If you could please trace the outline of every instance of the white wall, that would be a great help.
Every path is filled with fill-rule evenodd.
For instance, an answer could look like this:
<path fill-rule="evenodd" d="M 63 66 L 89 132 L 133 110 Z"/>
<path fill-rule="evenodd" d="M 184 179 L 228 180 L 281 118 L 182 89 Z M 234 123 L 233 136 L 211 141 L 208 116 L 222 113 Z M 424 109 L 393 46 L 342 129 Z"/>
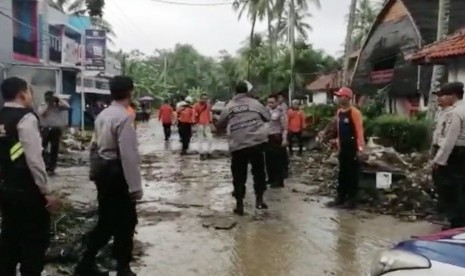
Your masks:
<path fill-rule="evenodd" d="M 312 103 L 315 104 L 327 104 L 328 99 L 327 97 L 327 93 L 325 92 L 314 92 L 313 95 L 313 99 Z"/>

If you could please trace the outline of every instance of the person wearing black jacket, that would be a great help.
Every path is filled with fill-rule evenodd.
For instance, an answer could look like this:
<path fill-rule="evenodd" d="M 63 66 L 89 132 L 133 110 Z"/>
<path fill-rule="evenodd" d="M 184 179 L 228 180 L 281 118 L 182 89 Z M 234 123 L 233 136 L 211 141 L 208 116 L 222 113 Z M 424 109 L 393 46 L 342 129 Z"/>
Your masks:
<path fill-rule="evenodd" d="M 48 188 L 46 170 L 42 155 L 41 138 L 39 128 L 39 121 L 33 110 L 32 93 L 25 80 L 14 77 L 4 80 L 1 86 L 1 91 L 5 104 L 0 110 L 0 211 L 1 215 L 0 250 L 0 276 L 16 276 L 16 268 L 19 263 L 22 276 L 39 276 L 43 270 L 45 253 L 49 243 L 50 212 L 56 211 L 59 207 L 59 201 L 52 196 Z"/>

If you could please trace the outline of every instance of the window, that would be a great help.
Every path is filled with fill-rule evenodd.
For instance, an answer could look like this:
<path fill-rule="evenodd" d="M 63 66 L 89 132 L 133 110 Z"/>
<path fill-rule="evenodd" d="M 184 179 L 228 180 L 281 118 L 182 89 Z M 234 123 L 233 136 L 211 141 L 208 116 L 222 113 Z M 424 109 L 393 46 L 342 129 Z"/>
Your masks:
<path fill-rule="evenodd" d="M 13 49 L 15 53 L 26 56 L 33 57 L 38 57 L 38 32 L 37 1 L 21 1 L 17 0 L 12 3 L 13 29 Z"/>
<path fill-rule="evenodd" d="M 372 71 L 377 71 L 393 69 L 395 65 L 396 60 L 396 56 L 394 55 L 392 56 L 391 56 L 379 59 L 374 61 L 373 63 L 373 67 Z"/>

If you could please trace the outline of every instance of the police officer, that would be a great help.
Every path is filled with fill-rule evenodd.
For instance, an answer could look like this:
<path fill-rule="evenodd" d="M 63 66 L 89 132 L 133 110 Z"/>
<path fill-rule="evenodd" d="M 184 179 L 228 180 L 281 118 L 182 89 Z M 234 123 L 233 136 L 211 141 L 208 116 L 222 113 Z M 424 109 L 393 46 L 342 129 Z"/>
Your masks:
<path fill-rule="evenodd" d="M 42 155 L 42 144 L 39 128 L 39 120 L 32 110 L 33 104 L 32 93 L 25 80 L 15 77 L 5 79 L 1 85 L 2 96 L 5 101 L 4 107 L 0 111 L 0 209 L 2 217 L 2 222 L 0 238 L 0 276 L 11 276 L 16 275 L 16 268 L 19 263 L 21 275 L 34 276 L 39 276 L 43 270 L 45 253 L 49 243 L 50 211 L 56 211 L 60 203 L 50 194 L 47 184 L 47 174 Z"/>
<path fill-rule="evenodd" d="M 234 190 L 233 195 L 236 199 L 236 206 L 234 213 L 240 215 L 244 215 L 244 209 L 243 200 L 245 196 L 246 190 L 245 186 L 248 172 L 248 164 L 251 163 L 254 183 L 254 187 L 256 199 L 256 209 L 267 209 L 268 207 L 263 200 L 263 196 L 266 189 L 266 179 L 264 153 L 264 149 L 268 139 L 268 132 L 265 123 L 270 121 L 270 115 L 267 109 L 257 100 L 251 97 L 249 93 L 252 89 L 251 83 L 242 81 L 237 84 L 235 89 L 236 94 L 223 110 L 217 123 L 219 129 L 226 127 L 229 138 L 229 147 L 232 155 L 231 168 Z"/>
<path fill-rule="evenodd" d="M 82 259 L 76 269 L 76 274 L 84 276 L 107 275 L 109 273 L 96 266 L 95 257 L 100 249 L 107 244 L 112 236 L 114 240 L 114 256 L 118 262 L 117 271 L 118 276 L 136 275 L 130 270 L 130 262 L 132 258 L 133 238 L 137 222 L 136 203 L 142 196 L 141 176 L 139 166 L 138 144 L 135 130 L 132 124 L 134 119 L 125 111 L 130 103 L 131 96 L 134 86 L 132 79 L 124 76 L 116 76 L 110 82 L 110 89 L 113 103 L 99 114 L 95 122 L 95 129 L 92 148 L 98 152 L 91 155 L 91 177 L 96 183 L 98 195 L 98 207 L 99 219 L 96 226 L 89 236 L 86 250 Z"/>
<path fill-rule="evenodd" d="M 69 109 L 69 104 L 65 101 L 55 96 L 53 91 L 47 91 L 44 97 L 46 103 L 41 105 L 38 110 L 42 127 L 42 132 L 44 155 L 46 157 L 46 168 L 49 175 L 54 175 L 58 160 L 60 140 L 62 135 L 62 129 L 65 127 L 66 123 L 63 119 L 62 111 Z M 45 151 L 49 145 L 50 143 L 50 152 Z"/>
<path fill-rule="evenodd" d="M 465 226 L 465 189 L 464 185 L 465 181 L 465 105 L 462 101 L 464 91 L 464 87 L 462 83 L 455 82 L 446 84 L 437 92 L 437 96 L 441 99 L 439 101 L 451 106 L 450 110 L 444 114 L 444 123 L 440 130 L 438 141 L 438 150 L 433 160 L 433 169 L 436 175 L 435 179 L 436 185 L 442 187 L 442 192 L 446 217 L 449 221 L 452 228 L 461 227 Z"/>
<path fill-rule="evenodd" d="M 448 101 L 446 97 L 438 97 L 438 106 L 440 109 L 438 112 L 437 120 L 435 129 L 433 133 L 432 142 L 432 148 L 431 155 L 433 159 L 435 157 L 439 149 L 439 139 L 446 125 L 446 119 L 447 114 L 452 108 L 454 102 Z M 438 211 L 437 217 L 433 220 L 444 221 L 444 208 L 445 204 L 444 199 L 444 187 L 440 186 L 440 181 L 437 181 L 437 170 L 433 170 L 432 175 L 433 181 L 437 195 L 437 213 Z"/>
<path fill-rule="evenodd" d="M 268 99 L 268 107 L 270 111 L 271 119 L 269 126 L 269 130 L 268 143 L 266 151 L 266 166 L 268 177 L 268 181 L 272 187 L 278 187 L 276 188 L 284 187 L 284 180 L 287 166 L 286 159 L 287 151 L 286 153 L 288 126 L 288 122 L 287 117 L 283 109 L 279 108 L 278 103 L 278 96 L 272 94 Z"/>

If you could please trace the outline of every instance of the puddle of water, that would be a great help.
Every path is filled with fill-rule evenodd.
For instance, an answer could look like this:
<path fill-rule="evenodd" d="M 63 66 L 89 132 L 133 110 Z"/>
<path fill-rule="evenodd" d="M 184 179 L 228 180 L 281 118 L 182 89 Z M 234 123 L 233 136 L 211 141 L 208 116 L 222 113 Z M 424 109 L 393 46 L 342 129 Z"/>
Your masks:
<path fill-rule="evenodd" d="M 144 265 L 137 268 L 138 275 L 188 276 L 192 275 L 261 276 L 323 276 L 327 275 L 354 276 L 364 275 L 368 269 L 372 257 L 376 252 L 412 235 L 419 235 L 433 232 L 438 229 L 425 222 L 405 223 L 390 217 L 358 212 L 353 213 L 325 208 L 323 204 L 327 199 L 321 198 L 313 199 L 301 193 L 292 193 L 291 189 L 303 189 L 308 187 L 299 184 L 297 178 L 288 180 L 286 189 L 267 191 L 266 199 L 270 206 L 269 210 L 255 215 L 252 183 L 248 183 L 246 211 L 248 215 L 242 218 L 235 218 L 239 224 L 231 230 L 216 230 L 202 226 L 202 214 L 230 216 L 234 201 L 230 194 L 232 187 L 228 159 L 201 161 L 196 155 L 181 157 L 164 148 L 161 125 L 151 122 L 140 125 L 141 143 L 141 152 L 158 156 L 143 170 L 148 170 L 144 199 L 153 202 L 139 205 L 141 223 L 138 227 L 138 239 L 151 245 L 146 248 L 146 256 L 142 260 Z M 73 193 L 80 194 L 82 190 L 94 196 L 93 185 L 86 182 L 87 172 L 82 169 L 66 170 L 53 181 L 59 182 L 68 177 L 76 176 L 86 184 L 74 183 Z M 216 148 L 227 147 L 226 140 L 215 140 Z M 178 147 L 177 138 L 173 137 L 172 147 Z"/>

